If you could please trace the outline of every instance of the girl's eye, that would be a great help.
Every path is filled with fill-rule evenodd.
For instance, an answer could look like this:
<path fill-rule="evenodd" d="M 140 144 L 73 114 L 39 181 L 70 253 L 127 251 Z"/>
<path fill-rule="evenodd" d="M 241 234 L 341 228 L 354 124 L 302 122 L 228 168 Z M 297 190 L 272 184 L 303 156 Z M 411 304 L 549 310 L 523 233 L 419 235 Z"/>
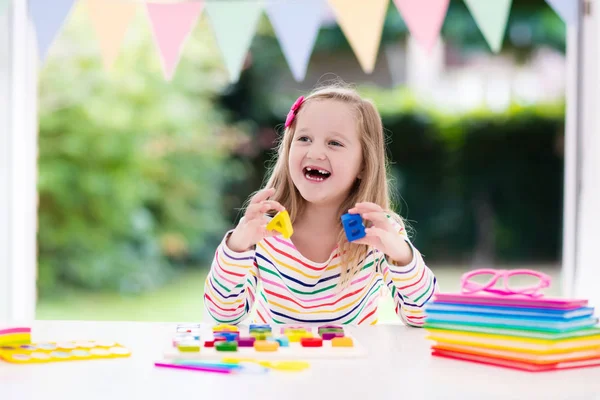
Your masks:
<path fill-rule="evenodd" d="M 309 138 L 305 136 L 302 136 L 297 139 L 299 141 L 305 142 L 310 140 Z"/>
<path fill-rule="evenodd" d="M 335 146 L 343 146 L 340 142 L 336 141 L 330 141 L 330 145 Z"/>

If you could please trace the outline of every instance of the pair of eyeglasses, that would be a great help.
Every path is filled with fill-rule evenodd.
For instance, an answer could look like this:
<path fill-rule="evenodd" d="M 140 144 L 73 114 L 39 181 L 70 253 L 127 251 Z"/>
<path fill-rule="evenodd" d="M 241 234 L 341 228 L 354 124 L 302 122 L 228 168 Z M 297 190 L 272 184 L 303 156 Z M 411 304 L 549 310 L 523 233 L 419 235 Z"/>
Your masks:
<path fill-rule="evenodd" d="M 539 297 L 543 296 L 542 290 L 546 288 L 550 287 L 551 279 L 549 275 L 537 271 L 526 269 L 503 270 L 489 269 L 477 269 L 463 275 L 461 279 L 461 292 L 464 294 L 473 294 L 483 292 L 506 296 L 513 295 L 524 295 L 532 297 Z M 532 285 L 521 287 L 515 287 L 511 285 L 511 277 L 516 277 L 518 276 L 529 276 L 537 278 L 537 282 Z M 483 277 L 484 283 L 478 283 L 472 279 L 476 277 Z M 503 281 L 501 287 L 495 287 L 499 281 Z"/>

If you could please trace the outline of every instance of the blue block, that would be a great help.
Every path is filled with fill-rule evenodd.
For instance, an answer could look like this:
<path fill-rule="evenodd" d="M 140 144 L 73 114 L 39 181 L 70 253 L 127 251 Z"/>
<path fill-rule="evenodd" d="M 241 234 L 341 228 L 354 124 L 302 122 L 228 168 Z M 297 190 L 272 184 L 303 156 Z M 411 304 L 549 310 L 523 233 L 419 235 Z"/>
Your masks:
<path fill-rule="evenodd" d="M 227 341 L 234 341 L 238 339 L 239 335 L 238 333 L 234 332 L 214 332 L 214 337 L 221 337 L 225 339 Z"/>
<path fill-rule="evenodd" d="M 366 236 L 365 227 L 363 224 L 361 214 L 347 214 L 342 215 L 341 219 L 346 236 L 349 242 L 357 240 Z"/>
<path fill-rule="evenodd" d="M 249 331 L 259 330 L 272 331 L 272 329 L 270 325 L 268 324 L 250 324 L 249 329 Z"/>

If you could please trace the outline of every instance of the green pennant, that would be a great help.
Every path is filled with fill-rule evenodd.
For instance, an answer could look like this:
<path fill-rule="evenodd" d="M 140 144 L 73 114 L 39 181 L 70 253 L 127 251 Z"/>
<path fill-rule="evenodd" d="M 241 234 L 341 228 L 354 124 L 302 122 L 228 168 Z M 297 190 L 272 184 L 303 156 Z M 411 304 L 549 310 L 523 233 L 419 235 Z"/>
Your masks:
<path fill-rule="evenodd" d="M 491 49 L 495 53 L 499 52 L 501 48 L 512 3 L 512 0 L 464 0 L 466 5 Z"/>
<path fill-rule="evenodd" d="M 258 22 L 264 7 L 262 1 L 252 0 L 222 0 L 206 2 L 205 6 L 205 10 L 210 20 L 216 39 L 218 45 L 221 51 L 231 82 L 234 83 L 238 81 L 243 64 L 256 30 Z"/>

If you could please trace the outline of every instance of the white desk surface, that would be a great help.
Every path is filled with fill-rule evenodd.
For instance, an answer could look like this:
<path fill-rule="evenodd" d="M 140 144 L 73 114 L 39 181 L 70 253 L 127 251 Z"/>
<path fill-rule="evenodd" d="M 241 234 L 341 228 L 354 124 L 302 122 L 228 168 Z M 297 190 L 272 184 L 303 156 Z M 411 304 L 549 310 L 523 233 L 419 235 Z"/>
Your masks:
<path fill-rule="evenodd" d="M 270 400 L 355 399 L 359 400 L 418 399 L 600 399 L 600 368 L 593 368 L 542 373 L 530 373 L 445 359 L 431 357 L 425 330 L 396 325 L 380 325 L 372 327 L 347 327 L 368 351 L 368 358 L 358 360 L 311 360 L 311 369 L 301 372 L 271 372 L 261 375 L 223 375 L 154 367 L 154 362 L 162 359 L 162 354 L 171 339 L 175 324 L 169 323 L 60 321 L 36 321 L 32 326 L 32 341 L 91 340 L 106 340 L 119 341 L 133 351 L 131 358 L 20 365 L 0 361 L 0 400 L 40 400 L 151 399 L 164 400 L 177 399 Z"/>

